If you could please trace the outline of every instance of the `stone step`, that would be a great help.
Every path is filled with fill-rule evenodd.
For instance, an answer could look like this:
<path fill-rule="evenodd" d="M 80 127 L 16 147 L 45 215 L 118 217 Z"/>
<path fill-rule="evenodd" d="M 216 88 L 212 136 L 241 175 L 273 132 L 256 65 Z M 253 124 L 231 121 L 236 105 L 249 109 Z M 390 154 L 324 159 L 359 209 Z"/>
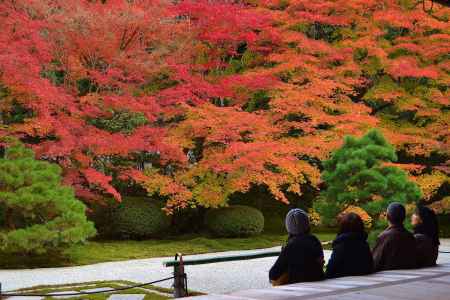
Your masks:
<path fill-rule="evenodd" d="M 385 271 L 365 276 L 358 276 L 346 277 L 315 282 L 300 283 L 270 288 L 239 291 L 225 295 L 210 294 L 205 296 L 186 298 L 184 299 L 213 300 L 291 300 L 297 299 L 302 300 L 316 299 L 325 300 L 390 300 L 394 299 L 401 300 L 450 300 L 450 264 L 445 264 L 430 268 L 407 270 L 403 270 Z"/>

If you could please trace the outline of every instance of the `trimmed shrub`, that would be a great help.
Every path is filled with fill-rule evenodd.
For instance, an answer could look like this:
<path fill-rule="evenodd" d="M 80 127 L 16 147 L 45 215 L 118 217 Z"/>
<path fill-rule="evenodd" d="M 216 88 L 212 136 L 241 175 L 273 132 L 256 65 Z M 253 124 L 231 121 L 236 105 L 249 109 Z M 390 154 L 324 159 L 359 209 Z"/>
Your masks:
<path fill-rule="evenodd" d="M 113 210 L 112 215 L 114 234 L 115 235 L 121 238 L 140 239 L 150 237 L 157 237 L 170 226 L 170 219 L 162 210 L 161 205 L 150 198 L 130 197 L 124 197 L 121 204 Z"/>
<path fill-rule="evenodd" d="M 209 231 L 216 236 L 221 237 L 244 237 L 256 235 L 262 232 L 264 228 L 264 215 L 257 209 L 252 207 L 240 205 L 235 205 L 227 207 L 211 210 L 206 215 L 206 225 Z"/>

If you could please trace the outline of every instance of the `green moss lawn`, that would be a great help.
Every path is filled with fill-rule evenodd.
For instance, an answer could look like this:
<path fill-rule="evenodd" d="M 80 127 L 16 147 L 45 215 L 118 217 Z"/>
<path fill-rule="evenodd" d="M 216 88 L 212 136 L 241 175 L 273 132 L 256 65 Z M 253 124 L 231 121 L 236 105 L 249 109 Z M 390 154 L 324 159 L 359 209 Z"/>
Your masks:
<path fill-rule="evenodd" d="M 0 268 L 52 267 L 84 265 L 104 262 L 172 256 L 176 253 L 181 253 L 185 255 L 206 253 L 237 250 L 245 250 L 265 248 L 277 246 L 282 244 L 286 241 L 287 235 L 280 233 L 274 233 L 268 232 L 255 237 L 243 238 L 215 238 L 198 235 L 187 235 L 175 237 L 168 239 L 159 239 L 138 241 L 126 240 L 121 241 L 116 240 L 112 241 L 103 240 L 91 241 L 83 245 L 78 245 L 66 250 L 63 256 L 53 255 L 47 255 L 44 257 L 36 257 L 32 258 L 25 256 L 8 257 L 0 255 Z M 316 233 L 321 241 L 330 241 L 335 237 L 335 233 Z"/>
<path fill-rule="evenodd" d="M 47 285 L 18 290 L 14 293 L 21 294 L 41 294 L 39 295 L 62 293 L 62 292 L 73 291 L 79 292 L 85 290 L 100 288 L 110 289 L 121 288 L 137 285 L 137 283 L 126 281 L 97 281 L 95 282 L 89 282 L 72 284 L 62 285 Z M 145 296 L 144 300 L 162 300 L 171 298 L 172 290 L 168 289 L 165 289 L 153 286 L 145 286 L 131 289 L 108 293 L 103 293 L 84 295 L 70 297 L 64 298 L 67 299 L 100 300 L 106 300 L 111 294 L 144 294 Z M 61 299 L 52 296 L 48 296 L 43 299 L 48 300 Z M 194 292 L 193 295 L 199 294 Z"/>

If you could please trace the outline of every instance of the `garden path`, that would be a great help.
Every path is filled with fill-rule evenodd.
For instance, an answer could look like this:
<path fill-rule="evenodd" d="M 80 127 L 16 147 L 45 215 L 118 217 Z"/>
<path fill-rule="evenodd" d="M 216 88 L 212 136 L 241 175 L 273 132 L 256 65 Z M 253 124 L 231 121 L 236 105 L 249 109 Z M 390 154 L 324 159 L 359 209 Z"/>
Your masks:
<path fill-rule="evenodd" d="M 173 258 L 160 258 L 144 259 L 116 262 L 102 263 L 92 265 L 73 267 L 13 270 L 0 270 L 0 281 L 4 290 L 11 290 L 45 284 L 50 285 L 75 283 L 104 280 L 127 280 L 140 283 L 148 282 L 163 278 L 172 276 L 172 269 L 163 267 L 162 262 Z M 228 293 L 240 290 L 251 289 L 260 289 L 269 287 L 268 272 L 276 257 L 267 257 L 258 259 L 217 263 L 205 265 L 186 266 L 186 272 L 188 276 L 188 285 L 189 289 L 207 293 Z M 277 247 L 273 248 L 243 251 L 233 251 L 194 255 L 190 255 L 189 258 L 203 258 L 253 253 L 280 249 Z M 450 263 L 450 253 L 440 253 L 438 263 Z M 442 240 L 441 250 L 450 251 L 450 240 Z M 173 282 L 169 281 L 159 285 L 165 287 L 170 287 Z M 330 251 L 325 251 L 326 260 L 330 257 Z"/>

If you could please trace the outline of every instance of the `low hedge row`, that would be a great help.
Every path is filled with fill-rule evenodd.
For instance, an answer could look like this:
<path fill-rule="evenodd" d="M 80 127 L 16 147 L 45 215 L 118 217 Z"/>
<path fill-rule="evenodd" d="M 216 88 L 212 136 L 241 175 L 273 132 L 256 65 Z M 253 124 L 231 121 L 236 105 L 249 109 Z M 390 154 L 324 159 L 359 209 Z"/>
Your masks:
<path fill-rule="evenodd" d="M 214 235 L 220 237 L 245 237 L 260 234 L 264 228 L 264 216 L 260 211 L 252 207 L 240 205 L 236 205 L 232 206 L 210 210 L 206 215 L 205 221 L 207 229 Z"/>
<path fill-rule="evenodd" d="M 165 234 L 176 234 L 185 233 L 193 230 L 202 231 L 206 230 L 215 237 L 246 237 L 256 235 L 262 232 L 264 228 L 264 215 L 257 209 L 249 206 L 237 205 L 204 211 L 198 211 L 192 212 L 188 215 L 175 213 L 173 217 L 168 217 L 162 209 L 163 204 L 151 198 L 143 197 L 124 197 L 120 204 L 101 208 L 96 208 L 94 214 L 90 217 L 96 224 L 97 229 L 102 236 L 110 238 L 131 239 L 140 239 L 160 237 Z"/>
<path fill-rule="evenodd" d="M 113 221 L 113 230 L 115 234 L 121 238 L 126 238 L 137 239 L 151 237 L 156 237 L 168 229 L 171 223 L 169 217 L 164 212 L 161 205 L 149 198 L 129 197 L 131 198 L 124 198 L 120 205 L 113 209 L 111 216 Z"/>

